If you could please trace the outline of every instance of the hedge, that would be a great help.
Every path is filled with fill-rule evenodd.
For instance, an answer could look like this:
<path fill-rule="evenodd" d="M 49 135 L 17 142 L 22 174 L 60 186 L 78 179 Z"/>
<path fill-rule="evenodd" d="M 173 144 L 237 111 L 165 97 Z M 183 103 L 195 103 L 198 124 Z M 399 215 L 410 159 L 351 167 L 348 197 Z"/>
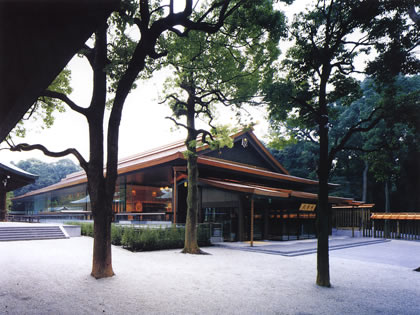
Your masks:
<path fill-rule="evenodd" d="M 184 248 L 185 232 L 185 228 L 183 227 L 173 225 L 169 227 L 163 227 L 149 226 L 143 227 L 123 226 L 112 224 L 111 229 L 111 243 L 114 245 L 121 245 L 125 248 L 134 251 L 146 251 L 167 249 Z M 198 246 L 211 246 L 209 226 L 204 224 L 198 226 Z M 81 235 L 93 237 L 93 223 L 89 222 L 72 222 L 69 224 L 81 225 Z"/>

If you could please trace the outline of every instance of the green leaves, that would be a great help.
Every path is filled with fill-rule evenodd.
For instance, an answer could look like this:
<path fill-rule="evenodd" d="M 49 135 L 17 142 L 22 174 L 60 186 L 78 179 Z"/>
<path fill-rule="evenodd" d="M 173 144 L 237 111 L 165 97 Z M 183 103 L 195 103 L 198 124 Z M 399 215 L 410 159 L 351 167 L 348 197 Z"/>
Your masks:
<path fill-rule="evenodd" d="M 33 190 L 39 189 L 53 184 L 58 182 L 67 175 L 76 172 L 82 169 L 77 165 L 70 159 L 62 159 L 56 162 L 50 163 L 46 163 L 37 159 L 31 158 L 32 159 L 22 160 L 17 163 L 16 162 L 16 166 L 28 172 L 39 176 L 35 183 L 23 187 L 15 191 L 15 196 L 21 195 Z"/>
<path fill-rule="evenodd" d="M 31 120 L 34 121 L 41 120 L 42 122 L 40 128 L 50 128 L 53 124 L 55 119 L 54 116 L 54 112 L 65 112 L 66 109 L 64 104 L 58 99 L 47 97 L 40 97 L 22 119 L 9 134 L 8 139 L 14 135 L 20 137 L 25 137 L 26 133 L 26 126 L 25 121 Z M 65 68 L 55 79 L 48 88 L 48 90 L 67 94 L 69 94 L 73 91 L 70 85 L 71 75 L 71 71 Z"/>
<path fill-rule="evenodd" d="M 174 70 L 174 74 L 165 84 L 165 100 L 170 106 L 176 119 L 187 118 L 187 124 L 182 124 L 178 121 L 177 125 L 187 128 L 193 139 L 200 134 L 212 134 L 214 139 L 206 138 L 206 142 L 214 149 L 232 145 L 227 127 L 213 127 L 215 106 L 220 105 L 239 107 L 243 104 L 249 102 L 256 103 L 261 101 L 260 97 L 266 78 L 272 75 L 272 65 L 279 55 L 277 44 L 281 36 L 285 36 L 285 19 L 282 13 L 274 10 L 270 1 L 259 0 L 244 3 L 235 10 L 227 19 L 219 32 L 212 34 L 194 31 L 188 32 L 188 36 L 180 37 L 170 32 L 161 44 L 163 49 L 167 51 L 166 64 Z M 207 121 L 211 128 L 211 132 L 196 129 L 193 120 L 198 118 Z"/>

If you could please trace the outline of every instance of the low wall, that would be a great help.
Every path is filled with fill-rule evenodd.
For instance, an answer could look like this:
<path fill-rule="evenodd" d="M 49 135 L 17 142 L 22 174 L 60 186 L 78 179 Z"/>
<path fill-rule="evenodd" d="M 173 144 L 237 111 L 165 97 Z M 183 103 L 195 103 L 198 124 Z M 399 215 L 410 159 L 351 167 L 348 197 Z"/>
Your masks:
<path fill-rule="evenodd" d="M 63 225 L 64 230 L 65 230 L 69 237 L 80 237 L 81 235 L 81 226 L 77 225 Z"/>

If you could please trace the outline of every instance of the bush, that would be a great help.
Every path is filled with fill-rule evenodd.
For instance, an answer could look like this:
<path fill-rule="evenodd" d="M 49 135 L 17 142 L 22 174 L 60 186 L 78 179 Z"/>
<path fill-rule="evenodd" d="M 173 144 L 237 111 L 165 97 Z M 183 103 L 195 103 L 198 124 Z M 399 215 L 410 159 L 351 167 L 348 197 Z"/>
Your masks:
<path fill-rule="evenodd" d="M 111 243 L 114 245 L 118 245 L 118 246 L 122 244 L 122 237 L 124 232 L 124 228 L 120 226 L 117 226 L 113 224 L 111 226 Z"/>
<path fill-rule="evenodd" d="M 134 251 L 148 251 L 166 249 L 184 248 L 185 232 L 185 228 L 174 225 L 170 227 L 153 227 L 149 226 L 140 228 L 134 227 L 124 227 L 112 224 L 111 229 L 111 243 L 114 245 L 121 245 L 125 248 Z M 210 231 L 208 225 L 203 224 L 198 226 L 198 246 L 207 246 L 211 245 L 210 238 Z M 85 236 L 89 236 L 93 237 L 93 223 L 89 222 L 72 222 L 68 224 L 81 225 L 81 234 Z"/>

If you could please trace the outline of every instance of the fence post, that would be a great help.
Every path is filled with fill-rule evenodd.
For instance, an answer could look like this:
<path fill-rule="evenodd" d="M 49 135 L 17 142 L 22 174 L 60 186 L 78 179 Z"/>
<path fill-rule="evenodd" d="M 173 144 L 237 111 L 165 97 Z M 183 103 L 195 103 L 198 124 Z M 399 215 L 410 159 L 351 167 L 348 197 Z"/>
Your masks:
<path fill-rule="evenodd" d="M 375 222 L 376 221 L 372 220 L 372 231 L 373 229 L 372 235 L 375 239 L 376 238 L 375 223 Z"/>
<path fill-rule="evenodd" d="M 398 223 L 400 223 L 398 219 L 397 222 L 397 234 L 396 238 L 399 239 L 400 239 L 400 224 Z"/>

